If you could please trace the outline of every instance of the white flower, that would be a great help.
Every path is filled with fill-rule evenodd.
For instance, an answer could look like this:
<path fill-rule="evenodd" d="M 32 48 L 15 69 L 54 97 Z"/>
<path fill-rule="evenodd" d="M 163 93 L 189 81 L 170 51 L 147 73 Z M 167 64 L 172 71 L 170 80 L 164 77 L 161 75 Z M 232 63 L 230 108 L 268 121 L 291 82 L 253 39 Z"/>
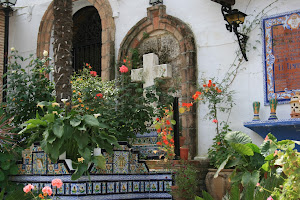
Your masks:
<path fill-rule="evenodd" d="M 61 99 L 61 101 L 65 104 L 68 100 L 69 99 Z"/>
<path fill-rule="evenodd" d="M 94 114 L 94 117 L 97 118 L 102 115 L 100 114 Z"/>
<path fill-rule="evenodd" d="M 40 60 L 44 63 L 47 61 L 44 59 Z"/>
<path fill-rule="evenodd" d="M 57 111 L 53 111 L 52 113 L 58 115 L 58 112 Z"/>
<path fill-rule="evenodd" d="M 13 46 L 11 49 L 11 52 L 14 52 L 15 50 L 15 48 Z"/>
<path fill-rule="evenodd" d="M 59 104 L 55 102 L 56 103 L 52 103 L 52 107 L 59 106 Z"/>
<path fill-rule="evenodd" d="M 43 109 L 44 105 L 42 105 L 39 103 L 38 102 L 37 107 L 39 107 Z"/>
<path fill-rule="evenodd" d="M 44 57 L 47 57 L 48 55 L 48 51 L 44 50 L 43 53 Z"/>

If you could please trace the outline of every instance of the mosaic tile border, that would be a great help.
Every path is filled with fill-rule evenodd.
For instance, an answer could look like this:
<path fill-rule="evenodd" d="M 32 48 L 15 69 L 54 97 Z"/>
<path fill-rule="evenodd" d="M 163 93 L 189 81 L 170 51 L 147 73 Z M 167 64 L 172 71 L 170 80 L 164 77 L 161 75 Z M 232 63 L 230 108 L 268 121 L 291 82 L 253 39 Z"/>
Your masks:
<path fill-rule="evenodd" d="M 263 53 L 262 60 L 264 76 L 263 75 L 264 81 L 263 79 L 264 85 L 264 103 L 265 105 L 269 105 L 269 99 L 277 97 L 279 105 L 280 104 L 285 104 L 289 102 L 291 97 L 295 92 L 295 91 L 288 90 L 290 91 L 276 92 L 275 94 L 275 89 L 273 73 L 274 73 L 274 60 L 275 62 L 274 56 L 272 53 L 273 46 L 272 43 L 272 34 L 271 32 L 272 26 L 279 25 L 283 25 L 288 26 L 287 23 L 287 18 L 291 15 L 295 13 L 299 15 L 300 14 L 300 10 L 297 10 L 293 11 L 283 13 L 277 14 L 276 14 L 269 16 L 263 18 L 261 22 L 262 34 L 262 42 L 263 40 L 262 51 Z"/>

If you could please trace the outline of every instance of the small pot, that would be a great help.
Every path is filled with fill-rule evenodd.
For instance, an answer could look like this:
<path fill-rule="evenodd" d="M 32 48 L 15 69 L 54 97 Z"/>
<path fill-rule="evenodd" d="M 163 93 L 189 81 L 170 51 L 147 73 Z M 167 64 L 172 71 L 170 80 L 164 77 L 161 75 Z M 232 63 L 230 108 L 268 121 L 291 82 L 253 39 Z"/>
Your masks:
<path fill-rule="evenodd" d="M 183 160 L 188 160 L 189 149 L 184 147 L 180 147 L 180 158 Z"/>
<path fill-rule="evenodd" d="M 186 137 L 182 136 L 180 136 L 180 147 L 182 147 L 183 146 L 186 139 Z"/>

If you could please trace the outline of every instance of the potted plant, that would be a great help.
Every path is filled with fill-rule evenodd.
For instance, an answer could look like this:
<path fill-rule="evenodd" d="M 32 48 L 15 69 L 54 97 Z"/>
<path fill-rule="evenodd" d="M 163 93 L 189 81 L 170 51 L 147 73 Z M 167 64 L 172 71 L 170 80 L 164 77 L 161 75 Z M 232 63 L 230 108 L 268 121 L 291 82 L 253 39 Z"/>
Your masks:
<path fill-rule="evenodd" d="M 94 162 L 98 167 L 103 168 L 105 167 L 105 158 L 101 155 L 93 155 L 94 148 L 100 147 L 104 149 L 108 152 L 112 152 L 114 145 L 118 146 L 117 138 L 110 133 L 110 127 L 106 124 L 98 121 L 99 114 L 90 115 L 82 113 L 82 111 L 76 109 L 76 106 L 71 109 L 68 104 L 67 99 L 63 99 L 65 107 L 61 109 L 58 103 L 45 102 L 41 102 L 37 105 L 43 110 L 44 114 L 42 115 L 37 114 L 35 119 L 31 119 L 24 123 L 25 128 L 19 133 L 22 134 L 30 133 L 30 137 L 28 139 L 28 144 L 30 145 L 34 142 L 40 142 L 42 148 L 48 155 L 53 162 L 56 162 L 60 155 L 66 152 L 67 156 L 72 160 L 72 165 L 75 171 L 72 175 L 72 180 L 78 179 L 88 168 L 89 162 Z"/>
<path fill-rule="evenodd" d="M 184 161 L 181 166 L 177 168 L 174 172 L 175 178 L 175 185 L 171 187 L 172 191 L 171 192 L 172 195 L 175 200 L 188 200 L 193 199 L 195 198 L 198 185 L 199 181 L 197 178 L 197 171 L 195 167 L 187 162 L 188 161 Z"/>
<path fill-rule="evenodd" d="M 225 80 L 224 79 L 222 83 L 218 83 L 215 79 L 208 80 L 208 82 L 203 78 L 203 84 L 193 96 L 193 99 L 197 102 L 206 104 L 209 110 L 205 117 L 210 120 L 215 126 L 216 134 L 213 140 L 213 144 L 208 151 L 208 156 L 210 163 L 215 169 L 209 169 L 209 172 L 206 177 L 206 186 L 209 192 L 209 193 L 213 195 L 215 199 L 221 199 L 230 185 L 228 179 L 232 170 L 223 170 L 221 175 L 216 179 L 214 179 L 214 175 L 217 170 L 216 170 L 227 157 L 231 153 L 228 149 L 229 145 L 224 139 L 226 133 L 230 130 L 228 122 L 231 111 L 234 104 L 233 97 L 233 91 L 229 89 L 229 79 Z M 219 120 L 220 113 L 222 116 L 226 116 L 225 120 Z"/>

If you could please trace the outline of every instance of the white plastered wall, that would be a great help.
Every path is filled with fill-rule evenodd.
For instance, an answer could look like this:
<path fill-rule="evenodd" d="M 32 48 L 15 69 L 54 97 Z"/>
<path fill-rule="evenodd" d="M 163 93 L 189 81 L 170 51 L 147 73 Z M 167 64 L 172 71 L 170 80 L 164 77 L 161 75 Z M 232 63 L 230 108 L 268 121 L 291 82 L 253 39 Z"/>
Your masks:
<path fill-rule="evenodd" d="M 225 26 L 225 22 L 221 13 L 221 5 L 208 0 L 164 0 L 167 10 L 167 14 L 177 17 L 190 26 L 196 38 L 197 52 L 197 57 L 198 83 L 200 80 L 201 76 L 223 78 L 224 74 L 232 63 L 235 57 L 235 52 L 239 48 L 234 34 L 226 30 Z M 265 121 L 269 115 L 269 107 L 263 104 L 264 97 L 263 78 L 262 51 L 262 44 L 256 43 L 257 40 L 261 41 L 261 32 L 260 25 L 251 32 L 249 42 L 258 48 L 255 50 L 251 49 L 247 54 L 249 61 L 242 65 L 243 70 L 239 72 L 232 86 L 236 93 L 234 96 L 236 105 L 233 109 L 230 119 L 232 129 L 242 131 L 250 135 L 256 144 L 260 144 L 263 139 L 254 132 L 244 127 L 242 122 L 251 121 L 253 116 L 252 101 L 261 101 L 260 118 Z M 10 20 L 10 47 L 14 46 L 23 55 L 36 52 L 37 37 L 40 23 L 43 15 L 51 1 L 49 0 L 18 0 L 17 8 Z M 120 44 L 129 30 L 141 19 L 147 16 L 147 8 L 149 5 L 149 0 L 110 0 L 116 25 L 115 46 L 115 53 L 117 59 Z M 204 120 L 203 117 L 206 113 L 207 109 L 205 105 L 198 105 L 198 153 L 197 160 L 207 156 L 207 150 L 212 143 L 212 139 L 215 135 L 215 128 L 213 122 Z M 251 21 L 258 12 L 275 0 L 236 0 L 235 8 L 248 14 L 247 20 Z M 299 0 L 278 0 L 272 7 L 266 15 L 277 14 L 300 9 Z M 278 105 L 277 112 L 278 119 L 286 119 L 290 118 L 290 111 L 288 103 L 283 105 Z M 87 0 L 81 0 L 74 4 L 74 11 L 88 5 Z"/>

